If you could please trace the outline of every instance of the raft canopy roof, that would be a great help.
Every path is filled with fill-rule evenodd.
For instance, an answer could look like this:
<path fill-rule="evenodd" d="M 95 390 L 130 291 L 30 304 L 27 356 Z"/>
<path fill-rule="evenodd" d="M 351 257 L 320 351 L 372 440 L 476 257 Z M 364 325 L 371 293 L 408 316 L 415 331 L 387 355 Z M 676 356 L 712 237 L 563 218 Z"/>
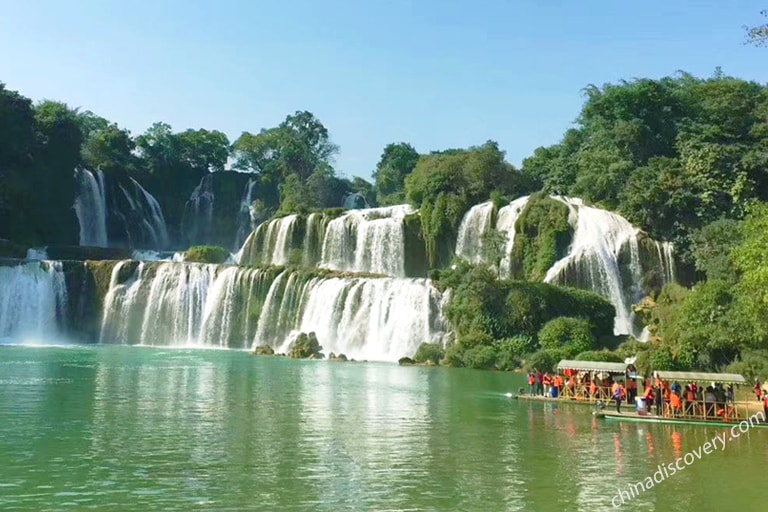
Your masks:
<path fill-rule="evenodd" d="M 704 382 L 746 384 L 746 379 L 740 374 L 715 373 L 693 372 L 668 371 L 657 371 L 656 374 L 660 379 L 671 381 Z"/>
<path fill-rule="evenodd" d="M 624 363 L 594 361 L 562 360 L 557 365 L 557 370 L 570 369 L 581 371 L 588 371 L 625 374 L 628 364 Z"/>

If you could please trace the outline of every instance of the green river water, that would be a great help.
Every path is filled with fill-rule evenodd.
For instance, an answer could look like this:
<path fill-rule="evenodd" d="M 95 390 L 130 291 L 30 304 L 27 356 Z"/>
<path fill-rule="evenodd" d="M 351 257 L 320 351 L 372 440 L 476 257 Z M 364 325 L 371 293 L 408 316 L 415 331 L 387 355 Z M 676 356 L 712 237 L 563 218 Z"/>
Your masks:
<path fill-rule="evenodd" d="M 607 422 L 593 418 L 588 407 L 526 403 L 505 397 L 523 385 L 523 375 L 374 363 L 339 363 L 259 357 L 236 351 L 176 350 L 113 346 L 85 347 L 44 347 L 0 346 L 0 511 L 120 510 L 320 510 L 613 511 L 612 499 L 620 489 L 653 475 L 659 464 L 667 464 L 728 429 L 712 427 L 670 426 Z M 768 464 L 768 430 L 753 430 L 730 442 L 623 505 L 621 510 L 660 511 L 765 511 L 766 468 Z"/>

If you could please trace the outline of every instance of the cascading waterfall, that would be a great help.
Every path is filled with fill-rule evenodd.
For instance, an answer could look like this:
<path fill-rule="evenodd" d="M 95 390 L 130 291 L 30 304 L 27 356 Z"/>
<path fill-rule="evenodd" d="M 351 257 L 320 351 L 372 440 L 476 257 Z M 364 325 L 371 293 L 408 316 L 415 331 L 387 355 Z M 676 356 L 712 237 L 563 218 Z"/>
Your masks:
<path fill-rule="evenodd" d="M 22 341 L 60 334 L 64 328 L 68 304 L 67 291 L 61 261 L 34 261 L 11 266 L 0 266 L 0 339 Z"/>
<path fill-rule="evenodd" d="M 255 188 L 257 181 L 253 179 L 249 179 L 245 187 L 241 198 L 238 216 L 238 228 L 234 247 L 237 248 L 241 247 L 248 236 L 256 227 L 255 223 L 256 219 L 256 214 L 253 207 L 253 203 L 255 196 Z"/>
<path fill-rule="evenodd" d="M 145 216 L 155 239 L 156 247 L 161 248 L 167 247 L 169 243 L 169 239 L 166 224 L 158 201 L 135 180 L 130 178 L 131 181 L 140 195 L 144 207 L 142 211 L 146 212 L 150 215 Z"/>
<path fill-rule="evenodd" d="M 591 290 L 609 299 L 616 309 L 615 333 L 639 335 L 641 330 L 636 324 L 631 306 L 642 298 L 643 264 L 660 269 L 663 285 L 675 280 L 673 248 L 669 242 L 654 242 L 658 254 L 657 261 L 641 261 L 641 253 L 638 241 L 642 233 L 622 217 L 614 213 L 584 205 L 580 199 L 560 197 L 552 197 L 569 207 L 569 222 L 574 228 L 573 239 L 565 256 L 554 264 L 547 273 L 543 281 L 555 284 L 573 286 Z M 517 199 L 499 210 L 493 227 L 493 204 L 488 202 L 477 205 L 468 211 L 461 223 L 456 251 L 457 255 L 474 262 L 483 262 L 482 237 L 490 228 L 507 234 L 507 242 L 500 270 L 502 276 L 510 276 L 512 248 L 515 238 L 515 225 L 528 200 L 526 196 Z"/>
<path fill-rule="evenodd" d="M 493 227 L 492 225 L 494 210 L 494 206 L 492 202 L 488 201 L 474 206 L 465 214 L 459 228 L 455 252 L 459 256 L 473 263 L 480 263 L 483 259 L 483 253 L 482 249 L 483 241 L 483 236 Z"/>
<path fill-rule="evenodd" d="M 410 205 L 394 205 L 396 206 L 349 211 L 328 223 L 323 243 L 321 266 L 334 270 L 375 273 L 393 276 L 404 276 L 404 237 L 403 220 L 405 216 L 416 212 Z"/>
<path fill-rule="evenodd" d="M 253 231 L 244 244 L 243 248 L 240 252 L 240 262 L 255 265 L 287 265 L 291 260 L 293 237 L 294 230 L 298 222 L 298 217 L 294 214 L 268 221 L 261 224 Z"/>
<path fill-rule="evenodd" d="M 108 247 L 107 224 L 106 217 L 107 213 L 104 177 L 101 171 L 94 173 L 84 169 L 79 169 L 75 171 L 78 189 L 74 207 L 80 227 L 79 244 L 84 246 Z"/>
<path fill-rule="evenodd" d="M 515 237 L 515 225 L 519 216 L 527 204 L 528 196 L 524 196 L 514 200 L 507 205 L 499 209 L 495 229 L 506 234 L 507 239 L 503 257 L 500 266 L 500 274 L 504 276 L 509 276 L 511 265 L 511 255 Z"/>
<path fill-rule="evenodd" d="M 640 264 L 638 242 L 639 230 L 622 217 L 614 213 L 587 206 L 579 199 L 556 197 L 571 209 L 571 219 L 575 218 L 573 239 L 567 255 L 555 263 L 546 274 L 544 281 L 555 284 L 578 286 L 592 290 L 609 299 L 616 309 L 614 332 L 618 334 L 632 334 L 639 337 L 641 330 L 635 326 L 631 305 L 642 297 L 640 286 L 642 275 Z M 631 279 L 623 283 L 619 260 L 620 253 L 624 249 L 628 250 L 630 255 L 629 268 Z"/>
<path fill-rule="evenodd" d="M 277 277 L 270 288 L 254 341 L 254 345 L 265 344 L 276 345 L 278 351 L 287 351 L 297 332 L 315 332 L 326 353 L 343 353 L 349 357 L 378 360 L 396 360 L 404 354 L 413 354 L 422 342 L 441 342 L 445 331 L 441 308 L 441 295 L 427 279 L 383 278 L 324 278 L 316 277 L 305 281 L 300 274 L 286 271 Z"/>
<path fill-rule="evenodd" d="M 183 220 L 183 229 L 189 241 L 193 244 L 199 243 L 207 240 L 213 228 L 213 210 L 215 201 L 215 197 L 210 180 L 203 179 L 195 188 L 185 206 L 185 210 Z"/>
<path fill-rule="evenodd" d="M 409 204 L 387 207 L 348 211 L 331 220 L 325 213 L 313 213 L 305 218 L 292 215 L 270 220 L 259 225 L 250 235 L 239 252 L 239 261 L 244 264 L 261 265 L 273 265 L 300 264 L 307 267 L 318 266 L 333 270 L 387 275 L 400 277 L 405 275 L 404 234 L 404 217 L 415 212 Z"/>
<path fill-rule="evenodd" d="M 406 354 L 413 354 L 422 341 L 441 341 L 445 327 L 442 320 L 440 294 L 426 279 L 321 277 L 305 271 L 268 269 L 253 269 L 189 263 L 123 261 L 114 266 L 109 290 L 106 296 L 100 342 L 109 343 L 247 348 L 253 345 L 266 344 L 285 351 L 285 342 L 297 331 L 316 332 L 326 352 L 333 351 L 357 358 L 393 361 Z"/>

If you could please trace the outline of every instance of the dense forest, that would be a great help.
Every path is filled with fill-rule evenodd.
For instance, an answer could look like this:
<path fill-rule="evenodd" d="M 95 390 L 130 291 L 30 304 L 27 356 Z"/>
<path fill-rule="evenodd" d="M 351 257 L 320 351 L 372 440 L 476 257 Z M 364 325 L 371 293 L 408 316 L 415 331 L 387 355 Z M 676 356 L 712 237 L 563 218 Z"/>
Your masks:
<path fill-rule="evenodd" d="M 659 79 L 640 79 L 584 88 L 584 104 L 575 123 L 556 145 L 539 148 L 516 170 L 493 140 L 475 147 L 420 153 L 405 141 L 386 145 L 371 181 L 341 178 L 333 167 L 337 150 L 326 127 L 311 112 L 296 111 L 276 127 L 243 134 L 232 143 L 221 131 L 203 129 L 174 132 L 169 125 L 158 122 L 138 137 L 91 112 L 81 112 L 53 100 L 34 103 L 0 84 L 0 238 L 23 244 L 77 244 L 77 221 L 72 210 L 76 184 L 72 169 L 81 168 L 134 177 L 158 199 L 171 228 L 181 224 L 185 203 L 202 178 L 212 172 L 246 171 L 258 181 L 259 194 L 253 208 L 261 218 L 340 207 L 344 198 L 354 192 L 371 205 L 412 204 L 421 213 L 407 222 L 417 222 L 435 284 L 455 291 L 447 312 L 455 328 L 457 342 L 439 357 L 460 366 L 512 368 L 522 363 L 545 367 L 561 356 L 614 358 L 637 355 L 640 368 L 733 369 L 748 376 L 768 374 L 768 261 L 763 255 L 768 235 L 768 89 L 762 84 L 726 76 L 719 69 L 707 80 L 682 73 Z M 621 214 L 654 238 L 673 242 L 678 263 L 678 281 L 645 298 L 635 309 L 649 327 L 649 342 L 614 339 L 609 329 L 610 305 L 591 294 L 536 284 L 568 239 L 567 212 L 547 195 L 567 195 Z M 455 260 L 453 247 L 461 219 L 471 206 L 490 199 L 500 207 L 520 195 L 536 193 L 519 221 L 514 249 L 522 263 L 512 272 L 517 281 L 499 281 L 493 254 L 488 267 Z M 426 346 L 417 359 L 434 359 L 439 347 Z M 486 245 L 492 253 L 504 244 L 490 235 Z"/>

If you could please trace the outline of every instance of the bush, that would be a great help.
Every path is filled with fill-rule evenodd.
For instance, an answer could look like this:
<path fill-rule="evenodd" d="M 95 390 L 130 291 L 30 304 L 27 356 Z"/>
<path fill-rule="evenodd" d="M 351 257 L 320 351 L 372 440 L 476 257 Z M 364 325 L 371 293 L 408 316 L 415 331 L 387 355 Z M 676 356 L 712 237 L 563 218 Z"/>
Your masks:
<path fill-rule="evenodd" d="M 230 252 L 223 248 L 218 246 L 192 246 L 184 254 L 184 260 L 190 262 L 207 263 L 220 264 L 226 262 L 230 256 Z"/>
<path fill-rule="evenodd" d="M 570 358 L 582 352 L 592 350 L 596 345 L 596 341 L 592 333 L 592 327 L 589 321 L 581 318 L 564 317 L 560 317 L 551 320 L 546 323 L 539 332 L 538 337 L 541 348 L 547 350 L 562 350 L 564 358 Z"/>
<path fill-rule="evenodd" d="M 420 344 L 413 358 L 418 363 L 423 363 L 430 362 L 438 364 L 445 355 L 445 351 L 441 345 L 437 343 L 429 343 L 425 342 Z"/>
<path fill-rule="evenodd" d="M 496 353 L 496 364 L 498 369 L 506 371 L 510 371 L 519 368 L 521 365 L 522 357 L 526 354 L 532 352 L 535 346 L 535 342 L 532 337 L 524 335 L 520 335 L 514 337 L 498 340 L 494 342 L 493 346 Z"/>
<path fill-rule="evenodd" d="M 729 373 L 734 373 L 743 375 L 748 381 L 753 382 L 755 378 L 763 382 L 768 381 L 768 350 L 745 350 L 740 357 L 727 366 L 725 371 Z"/>
<path fill-rule="evenodd" d="M 480 345 L 465 350 L 463 354 L 463 366 L 476 369 L 491 369 L 495 367 L 496 358 L 496 354 L 493 347 Z"/>
<path fill-rule="evenodd" d="M 575 360 L 586 361 L 611 362 L 621 363 L 625 360 L 615 352 L 607 350 L 601 350 L 599 351 L 587 351 L 579 353 L 575 356 Z"/>
<path fill-rule="evenodd" d="M 463 357 L 464 348 L 457 343 L 453 343 L 446 348 L 444 359 L 440 361 L 440 364 L 445 366 L 460 367 L 464 366 L 464 362 Z"/>
<path fill-rule="evenodd" d="M 557 364 L 562 358 L 558 357 L 558 354 L 554 351 L 540 350 L 527 356 L 524 361 L 524 370 L 529 371 L 538 370 L 544 372 L 553 372 Z"/>

